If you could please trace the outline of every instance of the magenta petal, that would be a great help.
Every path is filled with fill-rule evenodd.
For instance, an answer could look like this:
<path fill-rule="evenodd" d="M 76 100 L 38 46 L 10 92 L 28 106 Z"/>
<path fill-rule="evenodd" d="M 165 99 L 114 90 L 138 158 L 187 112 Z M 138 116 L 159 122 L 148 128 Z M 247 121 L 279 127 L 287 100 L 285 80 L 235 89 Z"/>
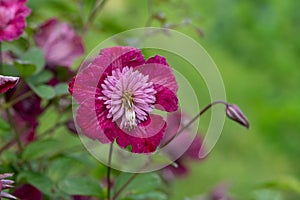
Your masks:
<path fill-rule="evenodd" d="M 99 107 L 99 105 L 95 104 L 95 100 L 92 98 L 93 99 L 88 99 L 81 104 L 80 105 L 77 111 L 76 116 L 76 121 L 81 130 L 79 133 L 83 134 L 92 139 L 96 139 L 103 143 L 109 143 L 110 139 L 105 135 L 105 131 L 107 132 L 106 128 L 107 129 L 111 128 L 112 124 L 111 123 L 107 118 L 106 120 L 106 113 L 101 114 L 100 108 L 96 111 L 95 105 Z M 98 124 L 101 124 L 106 129 L 102 129 L 100 125 Z M 99 114 L 97 117 L 97 113 Z"/>
<path fill-rule="evenodd" d="M 19 80 L 19 77 L 5 76 L 0 75 L 0 94 L 1 94 L 14 87 L 15 87 Z"/>
<path fill-rule="evenodd" d="M 154 89 L 157 91 L 156 96 L 156 108 L 162 110 L 166 110 L 164 111 L 171 112 L 176 111 L 178 108 L 178 99 L 175 93 L 174 93 L 168 88 L 161 85 L 155 84 L 154 85 Z"/>
<path fill-rule="evenodd" d="M 125 148 L 130 145 L 131 145 L 133 154 L 134 153 L 150 153 L 155 151 L 159 145 L 164 135 L 164 134 L 166 127 L 166 123 L 161 116 L 157 115 L 151 115 L 150 114 L 151 120 L 150 124 L 148 120 L 147 125 L 143 124 L 138 126 L 136 130 L 129 132 L 131 133 L 126 133 L 122 131 L 119 131 L 117 141 L 118 145 L 124 148 Z"/>
<path fill-rule="evenodd" d="M 146 64 L 140 67 L 139 66 L 139 71 L 146 75 L 149 75 L 149 80 L 154 83 L 154 88 L 157 92 L 156 97 L 156 108 L 170 112 L 176 111 L 178 108 L 178 100 L 176 94 L 178 89 L 178 85 L 174 76 L 172 70 L 168 64 L 167 63 L 164 57 L 162 57 L 157 55 L 148 59 L 147 64 Z"/>

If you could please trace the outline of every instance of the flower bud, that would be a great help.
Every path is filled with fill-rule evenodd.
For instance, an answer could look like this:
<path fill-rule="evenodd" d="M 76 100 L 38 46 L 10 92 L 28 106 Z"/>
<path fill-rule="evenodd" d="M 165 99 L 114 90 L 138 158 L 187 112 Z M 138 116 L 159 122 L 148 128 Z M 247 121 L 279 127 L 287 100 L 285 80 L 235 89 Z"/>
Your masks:
<path fill-rule="evenodd" d="M 233 104 L 227 104 L 226 109 L 226 113 L 227 117 L 228 117 L 234 121 L 235 121 L 243 126 L 247 128 L 249 128 L 249 123 L 246 117 L 242 112 L 239 107 Z"/>

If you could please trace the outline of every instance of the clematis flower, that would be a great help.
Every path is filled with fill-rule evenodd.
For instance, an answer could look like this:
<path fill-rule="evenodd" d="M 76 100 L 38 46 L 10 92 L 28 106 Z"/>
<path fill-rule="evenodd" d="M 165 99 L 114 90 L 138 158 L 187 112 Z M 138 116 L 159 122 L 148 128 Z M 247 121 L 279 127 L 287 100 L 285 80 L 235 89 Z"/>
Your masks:
<path fill-rule="evenodd" d="M 43 195 L 42 192 L 33 186 L 29 184 L 25 184 L 17 188 L 12 194 L 20 199 L 25 200 L 35 199 L 33 200 L 41 200 L 43 199 Z"/>
<path fill-rule="evenodd" d="M 16 197 L 12 195 L 2 191 L 2 190 L 12 188 L 13 186 L 11 185 L 15 182 L 14 181 L 6 179 L 7 178 L 13 176 L 13 174 L 9 173 L 5 173 L 7 174 L 0 174 L 0 200 L 1 198 L 12 199 L 17 199 Z"/>
<path fill-rule="evenodd" d="M 187 128 L 173 139 L 172 143 L 166 152 L 171 159 L 177 158 L 177 156 L 182 150 L 182 144 L 186 143 L 192 139 L 192 143 L 187 149 L 179 158 L 174 161 L 174 163 L 162 169 L 162 176 L 165 181 L 169 182 L 173 181 L 177 177 L 184 176 L 189 174 L 189 170 L 186 162 L 190 160 L 199 161 L 199 153 L 201 149 L 202 145 L 202 138 L 197 135 L 193 140 L 190 132 L 191 130 Z M 166 134 L 161 143 L 163 147 L 169 140 L 173 138 L 176 133 L 186 124 L 190 121 L 187 115 L 180 112 L 174 112 L 169 115 L 167 119 L 168 128 L 166 130 Z"/>
<path fill-rule="evenodd" d="M 11 41 L 17 39 L 23 32 L 26 25 L 25 18 L 30 14 L 31 10 L 25 6 L 26 0 L 1 0 L 0 3 L 0 42 L 5 41 Z"/>
<path fill-rule="evenodd" d="M 155 151 L 162 139 L 166 128 L 166 123 L 161 116 L 152 113 L 154 108 L 168 112 L 176 111 L 178 107 L 178 100 L 176 94 L 178 89 L 178 85 L 170 67 L 164 57 L 157 55 L 146 60 L 139 49 L 131 47 L 120 47 L 102 49 L 99 55 L 92 60 L 89 65 L 82 70 L 72 81 L 69 85 L 69 91 L 77 101 L 79 105 L 76 115 L 76 121 L 82 133 L 92 139 L 96 139 L 103 143 L 110 143 L 115 140 L 120 147 L 125 148 L 130 146 L 133 153 L 149 153 Z"/>
<path fill-rule="evenodd" d="M 70 67 L 77 58 L 84 54 L 84 47 L 81 39 L 71 27 L 66 23 L 59 22 L 57 19 L 50 19 L 39 26 L 34 35 L 34 39 L 36 43 L 43 51 L 45 56 L 46 62 L 48 67 L 52 68 L 58 66 Z"/>
<path fill-rule="evenodd" d="M 15 87 L 19 80 L 19 77 L 5 76 L 0 75 L 0 94 L 4 93 L 10 89 Z"/>

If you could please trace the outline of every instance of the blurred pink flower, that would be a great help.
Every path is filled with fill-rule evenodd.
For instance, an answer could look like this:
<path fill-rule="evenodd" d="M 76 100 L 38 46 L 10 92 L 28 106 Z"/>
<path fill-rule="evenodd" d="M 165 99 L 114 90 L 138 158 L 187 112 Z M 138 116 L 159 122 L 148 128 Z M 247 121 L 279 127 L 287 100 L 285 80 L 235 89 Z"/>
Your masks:
<path fill-rule="evenodd" d="M 0 174 L 0 200 L 1 198 L 12 199 L 17 199 L 16 197 L 12 195 L 2 191 L 2 190 L 12 188 L 13 186 L 14 181 L 6 179 L 7 178 L 13 176 L 13 174 L 11 173 L 8 173 L 4 174 Z"/>
<path fill-rule="evenodd" d="M 59 66 L 70 67 L 77 58 L 84 54 L 84 48 L 81 37 L 77 35 L 75 31 L 71 28 L 69 24 L 60 22 L 56 19 L 49 19 L 49 20 L 40 25 L 36 31 L 34 37 L 36 43 L 39 47 L 43 49 L 47 65 L 51 68 L 52 67 Z"/>
<path fill-rule="evenodd" d="M 175 178 L 179 176 L 184 176 L 189 174 L 189 170 L 186 161 L 191 160 L 199 161 L 199 155 L 202 145 L 202 138 L 197 135 L 193 140 L 192 135 L 189 128 L 187 128 L 175 137 L 172 141 L 172 145 L 170 145 L 166 152 L 170 157 L 170 159 L 175 159 L 174 164 L 168 166 L 162 169 L 162 175 L 165 181 L 170 182 Z M 189 118 L 184 114 L 180 112 L 175 112 L 168 115 L 167 122 L 168 126 L 166 130 L 166 134 L 161 143 L 163 147 L 169 140 L 173 138 L 182 127 L 189 122 Z M 183 147 L 182 144 L 184 144 L 191 140 L 192 139 L 192 143 L 191 144 L 180 158 L 176 159 L 178 157 L 179 152 L 181 152 Z"/>
<path fill-rule="evenodd" d="M 19 80 L 19 77 L 5 76 L 0 75 L 0 94 L 4 93 L 10 89 L 15 87 Z"/>
<path fill-rule="evenodd" d="M 131 146 L 132 152 L 137 153 L 147 153 L 155 151 L 163 137 L 166 127 L 166 123 L 161 116 L 152 114 L 153 109 L 155 108 L 169 112 L 176 111 L 178 107 L 178 100 L 176 95 L 178 87 L 176 80 L 169 65 L 167 63 L 165 58 L 158 55 L 150 58 L 146 61 L 140 50 L 132 47 L 111 47 L 113 48 L 102 49 L 99 55 L 83 70 L 75 77 L 69 85 L 69 90 L 80 106 L 77 111 L 76 117 L 76 121 L 84 134 L 92 139 L 96 139 L 103 143 L 110 143 L 116 139 L 117 144 L 124 148 Z"/>
<path fill-rule="evenodd" d="M 30 14 L 31 10 L 25 6 L 26 0 L 0 0 L 0 42 L 5 41 L 11 41 L 18 38 L 23 32 L 26 25 L 25 18 Z"/>
<path fill-rule="evenodd" d="M 13 193 L 13 195 L 17 197 L 21 200 L 41 200 L 43 199 L 43 195 L 42 192 L 33 186 L 29 184 L 25 184 L 17 188 Z"/>

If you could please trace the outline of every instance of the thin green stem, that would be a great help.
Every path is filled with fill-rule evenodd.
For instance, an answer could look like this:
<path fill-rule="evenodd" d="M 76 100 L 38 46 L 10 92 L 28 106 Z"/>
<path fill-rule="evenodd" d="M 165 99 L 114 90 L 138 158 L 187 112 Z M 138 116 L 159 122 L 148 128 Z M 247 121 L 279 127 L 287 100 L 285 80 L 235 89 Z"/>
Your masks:
<path fill-rule="evenodd" d="M 29 91 L 25 93 L 12 100 L 8 102 L 3 105 L 4 108 L 9 108 L 16 104 L 17 103 L 33 95 L 34 93 L 31 91 Z"/>
<path fill-rule="evenodd" d="M 208 105 L 204 108 L 193 118 L 184 126 L 173 136 L 160 148 L 162 148 L 169 144 L 170 142 L 180 134 L 187 128 L 192 124 L 201 116 L 208 110 L 213 106 L 217 104 L 225 104 L 223 105 L 227 106 L 227 102 L 226 102 L 222 100 L 217 100 L 213 102 Z"/>
<path fill-rule="evenodd" d="M 23 149 L 23 148 L 20 136 L 17 129 L 15 124 L 11 115 L 11 113 L 10 113 L 8 108 L 5 109 L 6 113 L 7 117 L 8 117 L 9 123 L 11 126 L 12 131 L 14 132 L 15 138 L 16 139 L 19 150 L 20 151 L 24 150 Z"/>
<path fill-rule="evenodd" d="M 88 17 L 88 18 L 83 28 L 83 35 L 85 34 L 93 23 L 97 15 L 104 7 L 104 6 L 108 0 L 104 0 L 100 1 L 96 1 L 95 5 L 93 9 Z"/>
<path fill-rule="evenodd" d="M 111 183 L 110 179 L 111 173 L 111 164 L 113 149 L 113 141 L 110 145 L 109 152 L 108 161 L 107 176 L 107 199 L 110 200 L 111 188 Z"/>
<path fill-rule="evenodd" d="M 115 194 L 112 198 L 112 200 L 116 200 L 125 188 L 135 179 L 138 174 L 139 173 L 136 173 L 134 174 L 130 177 L 126 183 L 124 183 L 124 184 Z"/>

